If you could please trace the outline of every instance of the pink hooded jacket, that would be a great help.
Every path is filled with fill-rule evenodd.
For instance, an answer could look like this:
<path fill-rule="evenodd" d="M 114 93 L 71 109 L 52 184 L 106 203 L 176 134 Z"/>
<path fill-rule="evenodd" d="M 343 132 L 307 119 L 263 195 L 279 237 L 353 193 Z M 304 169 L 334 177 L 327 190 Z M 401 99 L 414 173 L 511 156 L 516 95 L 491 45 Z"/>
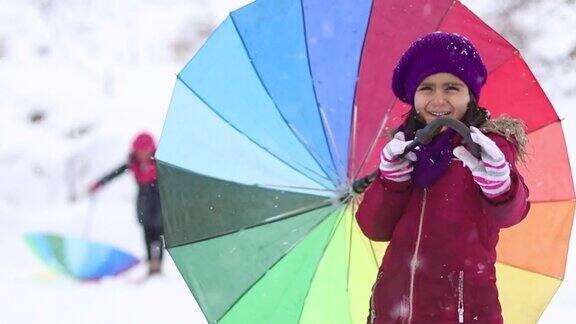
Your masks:
<path fill-rule="evenodd" d="M 151 159 L 144 161 L 139 161 L 136 157 L 134 152 L 139 151 L 147 152 L 154 154 L 156 147 L 155 141 L 151 134 L 142 131 L 134 140 L 132 144 L 132 150 L 127 167 L 134 175 L 136 180 L 139 185 L 149 185 L 156 182 L 157 178 L 157 170 L 155 160 Z"/>
<path fill-rule="evenodd" d="M 373 288 L 369 323 L 428 323 L 432 324 L 453 323 L 502 323 L 501 308 L 498 299 L 495 268 L 497 243 L 500 229 L 516 224 L 524 218 L 529 211 L 528 190 L 514 164 L 516 157 L 516 148 L 501 135 L 489 134 L 505 155 L 511 166 L 512 185 L 508 192 L 494 199 L 486 198 L 472 178 L 471 172 L 458 160 L 453 158 L 446 172 L 427 188 L 420 188 L 408 182 L 398 183 L 378 178 L 367 190 L 356 214 L 357 222 L 366 236 L 374 241 L 390 241 Z"/>

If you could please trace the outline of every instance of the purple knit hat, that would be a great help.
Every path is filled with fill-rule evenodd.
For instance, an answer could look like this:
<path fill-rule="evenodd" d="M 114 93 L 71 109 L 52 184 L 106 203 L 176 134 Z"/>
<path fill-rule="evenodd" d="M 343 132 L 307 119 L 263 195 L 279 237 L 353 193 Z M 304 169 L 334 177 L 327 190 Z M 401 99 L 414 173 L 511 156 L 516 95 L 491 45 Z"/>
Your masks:
<path fill-rule="evenodd" d="M 413 104 L 415 91 L 421 82 L 430 75 L 443 72 L 455 75 L 465 83 L 478 101 L 480 95 L 481 87 L 486 83 L 487 72 L 479 54 L 470 41 L 463 36 L 454 33 L 438 32 L 428 34 L 415 41 L 403 54 L 393 72 L 392 86 L 394 94 L 405 103 Z"/>

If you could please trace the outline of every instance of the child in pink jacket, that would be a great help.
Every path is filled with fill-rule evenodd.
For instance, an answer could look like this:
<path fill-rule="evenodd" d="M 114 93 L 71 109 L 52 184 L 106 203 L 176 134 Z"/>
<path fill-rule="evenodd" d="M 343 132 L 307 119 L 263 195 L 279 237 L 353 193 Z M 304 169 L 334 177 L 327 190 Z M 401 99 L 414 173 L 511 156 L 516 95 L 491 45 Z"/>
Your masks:
<path fill-rule="evenodd" d="M 150 275 L 161 273 L 161 268 L 163 256 L 163 244 L 162 240 L 163 230 L 163 222 L 159 190 L 158 188 L 157 169 L 154 154 L 156 150 L 156 144 L 152 135 L 146 132 L 142 132 L 134 138 L 128 160 L 116 169 L 101 178 L 90 186 L 90 193 L 94 194 L 111 181 L 115 179 L 129 170 L 133 175 L 138 187 L 138 193 L 136 201 L 136 209 L 139 223 L 142 225 L 143 229 Z"/>

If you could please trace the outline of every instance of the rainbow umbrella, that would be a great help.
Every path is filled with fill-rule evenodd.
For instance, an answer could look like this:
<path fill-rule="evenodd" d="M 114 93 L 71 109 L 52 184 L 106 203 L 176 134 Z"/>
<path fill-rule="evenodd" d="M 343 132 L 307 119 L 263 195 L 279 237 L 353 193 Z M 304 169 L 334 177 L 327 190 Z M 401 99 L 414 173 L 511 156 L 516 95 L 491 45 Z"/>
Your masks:
<path fill-rule="evenodd" d="M 370 241 L 363 236 L 353 216 L 360 198 L 349 190 L 354 180 L 370 174 L 376 167 L 379 153 L 386 141 L 385 131 L 398 125 L 408 108 L 395 99 L 390 89 L 391 72 L 401 53 L 418 37 L 435 30 L 456 32 L 468 37 L 477 46 L 490 72 L 481 102 L 496 116 L 505 113 L 525 120 L 531 142 L 528 160 L 521 170 L 531 190 L 532 210 L 524 223 L 502 232 L 497 269 L 500 297 L 506 323 L 535 323 L 559 286 L 564 274 L 567 248 L 574 210 L 574 191 L 562 129 L 558 116 L 517 50 L 458 1 L 448 0 L 375 1 L 361 0 L 259 0 L 231 13 L 178 75 L 157 154 L 167 249 L 210 323 L 366 323 L 371 286 L 387 244 Z M 552 175 L 543 167 L 554 163 Z"/>
<path fill-rule="evenodd" d="M 125 271 L 139 263 L 138 259 L 128 253 L 105 244 L 83 238 L 75 237 L 64 237 L 59 235 L 46 233 L 29 233 L 24 236 L 24 239 L 30 249 L 36 254 L 39 259 L 51 269 L 66 276 L 81 280 L 96 280 L 106 276 L 113 276 Z"/>

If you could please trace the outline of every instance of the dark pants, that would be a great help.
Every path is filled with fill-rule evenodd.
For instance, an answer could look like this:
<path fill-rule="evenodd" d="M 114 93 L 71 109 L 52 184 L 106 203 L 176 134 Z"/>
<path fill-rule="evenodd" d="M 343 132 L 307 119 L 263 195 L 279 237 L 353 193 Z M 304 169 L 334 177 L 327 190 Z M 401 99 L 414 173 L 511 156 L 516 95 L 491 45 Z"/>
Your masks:
<path fill-rule="evenodd" d="M 148 185 L 140 185 L 137 200 L 137 208 L 138 220 L 143 225 L 144 235 L 146 245 L 147 257 L 149 261 L 155 259 L 162 260 L 162 252 L 163 248 L 162 239 L 163 231 L 162 214 L 159 193 L 156 184 L 152 184 Z"/>
<path fill-rule="evenodd" d="M 144 233 L 146 246 L 147 256 L 147 260 L 149 261 L 153 259 L 162 260 L 163 254 L 162 240 L 161 237 L 162 233 L 159 229 L 152 227 L 144 227 Z"/>

